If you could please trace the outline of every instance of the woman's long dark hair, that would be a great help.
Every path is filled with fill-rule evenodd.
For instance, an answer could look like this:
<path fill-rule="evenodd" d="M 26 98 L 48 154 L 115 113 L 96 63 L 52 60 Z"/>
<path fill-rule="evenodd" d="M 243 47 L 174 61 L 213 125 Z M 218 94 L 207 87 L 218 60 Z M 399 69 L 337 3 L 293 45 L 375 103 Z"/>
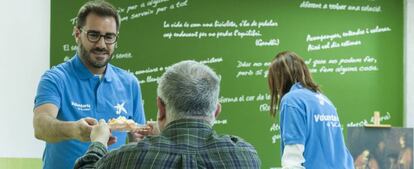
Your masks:
<path fill-rule="evenodd" d="M 320 92 L 319 86 L 314 82 L 308 69 L 305 63 L 302 58 L 295 53 L 290 51 L 285 51 L 277 54 L 275 58 L 273 59 L 268 72 L 268 83 L 271 96 L 270 110 L 270 114 L 274 117 L 279 110 L 280 99 L 287 93 L 294 84 L 299 82 L 303 87 L 316 92 Z"/>

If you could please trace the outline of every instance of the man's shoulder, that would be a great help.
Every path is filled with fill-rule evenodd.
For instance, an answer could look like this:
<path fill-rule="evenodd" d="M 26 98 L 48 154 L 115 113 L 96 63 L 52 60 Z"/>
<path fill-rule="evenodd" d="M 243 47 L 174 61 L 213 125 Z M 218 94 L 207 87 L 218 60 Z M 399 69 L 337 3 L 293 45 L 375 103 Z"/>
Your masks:
<path fill-rule="evenodd" d="M 223 135 L 216 139 L 216 144 L 210 144 L 210 148 L 204 151 L 210 154 L 217 154 L 217 153 L 221 154 L 220 159 L 228 159 L 229 163 L 223 164 L 226 166 L 230 166 L 230 168 L 234 168 L 233 164 L 238 163 L 240 168 L 260 168 L 261 162 L 257 152 L 253 145 L 248 142 L 242 138 L 238 136 L 232 135 Z"/>
<path fill-rule="evenodd" d="M 69 77 L 68 75 L 71 70 L 70 69 L 70 64 L 69 62 L 66 62 L 53 66 L 43 74 L 43 77 L 55 79 L 54 80 L 60 79 L 58 80 L 66 79 L 64 78 Z"/>
<path fill-rule="evenodd" d="M 111 64 L 108 64 L 108 66 L 110 66 L 114 74 L 113 76 L 117 76 L 118 78 L 131 80 L 135 80 L 137 78 L 132 74 L 133 73 L 126 70 Z"/>
<path fill-rule="evenodd" d="M 120 154 L 128 152 L 129 152 L 133 151 L 131 152 L 137 151 L 137 143 L 133 142 L 135 143 L 132 143 L 126 144 L 122 146 L 117 149 L 112 150 L 111 153 L 111 154 L 115 155 L 116 154 Z"/>
<path fill-rule="evenodd" d="M 248 142 L 242 138 L 238 136 L 232 135 L 222 135 L 221 138 L 223 140 L 225 140 L 229 143 L 238 147 L 243 148 L 251 149 L 255 151 L 254 147 Z"/>

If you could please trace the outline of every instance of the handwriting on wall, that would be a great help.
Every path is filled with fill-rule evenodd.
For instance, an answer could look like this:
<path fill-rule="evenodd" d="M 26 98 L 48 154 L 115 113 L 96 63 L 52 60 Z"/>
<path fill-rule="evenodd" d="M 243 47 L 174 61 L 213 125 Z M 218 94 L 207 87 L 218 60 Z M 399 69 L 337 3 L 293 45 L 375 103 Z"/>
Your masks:
<path fill-rule="evenodd" d="M 373 56 L 363 56 L 359 57 L 333 57 L 329 59 L 314 58 L 310 57 L 304 61 L 312 74 L 318 74 L 335 73 L 341 75 L 352 73 L 361 72 L 359 73 L 366 72 L 374 72 L 379 70 L 378 64 L 378 60 Z M 238 60 L 236 65 L 237 73 L 235 74 L 235 78 L 252 77 L 258 76 L 266 78 L 267 77 L 268 69 L 270 62 L 253 62 Z"/>
<path fill-rule="evenodd" d="M 368 117 L 370 118 L 365 118 L 359 121 L 353 121 L 346 123 L 346 127 L 362 127 L 367 124 L 372 124 L 374 122 L 373 117 Z M 381 115 L 380 118 L 380 122 L 382 123 L 388 121 L 392 119 L 392 116 L 390 112 L 386 112 L 386 114 L 385 115 Z"/>
<path fill-rule="evenodd" d="M 308 1 L 303 1 L 299 6 L 300 8 L 317 9 L 327 10 L 340 11 L 351 11 L 370 12 L 381 12 L 382 10 L 380 5 L 373 5 L 375 6 L 369 5 L 349 5 L 341 3 L 315 3 Z"/>
<path fill-rule="evenodd" d="M 117 9 L 121 17 L 121 22 L 124 23 L 128 23 L 128 22 L 133 20 L 137 20 L 141 18 L 154 15 L 158 15 L 189 6 L 190 0 L 157 0 L 148 0 L 148 1 L 140 3 L 134 4 L 130 4 L 126 6 L 118 6 Z M 73 25 L 77 22 L 75 17 L 69 20 Z"/>
<path fill-rule="evenodd" d="M 131 72 L 138 77 L 139 77 L 140 83 L 140 84 L 153 83 L 157 83 L 160 78 L 162 73 L 172 65 L 170 64 L 168 65 L 161 65 L 153 67 L 148 67 L 143 69 L 135 70 L 128 69 L 129 72 Z M 196 60 L 199 62 L 205 64 L 213 64 L 223 62 L 223 58 L 219 57 L 213 57 L 204 59 L 200 60 Z"/>
<path fill-rule="evenodd" d="M 165 32 L 162 36 L 163 38 L 168 39 L 184 38 L 189 39 L 189 38 L 196 39 L 204 39 L 208 38 L 211 39 L 234 38 L 246 39 L 247 38 L 254 39 L 253 44 L 256 46 L 278 46 L 280 42 L 278 38 L 274 38 L 263 40 L 261 30 L 270 27 L 277 27 L 278 23 L 272 19 L 266 20 L 243 20 L 239 21 L 233 20 L 215 20 L 207 22 L 205 21 L 196 22 L 180 21 L 163 21 L 163 27 L 165 30 Z"/>
<path fill-rule="evenodd" d="M 354 46 L 358 46 L 363 44 L 363 40 L 353 38 L 352 41 L 350 38 L 354 37 L 367 36 L 374 34 L 391 31 L 391 28 L 387 26 L 380 26 L 376 26 L 371 28 L 358 28 L 354 30 L 349 30 L 339 33 L 312 35 L 308 34 L 306 38 L 306 42 L 308 42 L 307 52 L 308 51 L 312 51 L 325 50 L 329 49 L 347 47 Z"/>
<path fill-rule="evenodd" d="M 308 66 L 310 71 L 315 74 L 320 73 L 336 73 L 342 75 L 343 75 L 354 72 L 369 72 L 378 71 L 379 69 L 377 65 L 378 63 L 376 57 L 372 56 L 362 56 L 360 57 L 344 57 L 346 58 L 335 57 L 331 59 L 326 59 L 310 58 L 306 60 L 305 61 L 305 62 Z"/>

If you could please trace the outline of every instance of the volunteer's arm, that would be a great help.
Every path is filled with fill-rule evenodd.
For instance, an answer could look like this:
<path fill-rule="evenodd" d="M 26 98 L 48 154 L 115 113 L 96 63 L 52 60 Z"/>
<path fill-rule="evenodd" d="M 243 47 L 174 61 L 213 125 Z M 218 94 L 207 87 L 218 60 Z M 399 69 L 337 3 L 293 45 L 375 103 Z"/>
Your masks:
<path fill-rule="evenodd" d="M 38 139 L 43 140 L 47 142 L 57 142 L 71 139 L 75 139 L 86 142 L 86 141 L 90 141 L 90 133 L 93 125 L 94 125 L 98 122 L 92 118 L 83 118 L 77 121 L 62 121 L 57 119 L 58 112 L 58 108 L 53 104 L 47 103 L 39 106 L 34 109 L 34 113 L 33 122 L 35 137 Z"/>

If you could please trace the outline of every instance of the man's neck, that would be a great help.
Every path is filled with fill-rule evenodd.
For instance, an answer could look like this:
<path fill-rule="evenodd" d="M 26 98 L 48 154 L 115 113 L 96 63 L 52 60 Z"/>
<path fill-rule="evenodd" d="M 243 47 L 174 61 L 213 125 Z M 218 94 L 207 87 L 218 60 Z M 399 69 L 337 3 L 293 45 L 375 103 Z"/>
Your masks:
<path fill-rule="evenodd" d="M 105 66 L 101 68 L 96 68 L 89 65 L 86 65 L 86 66 L 91 73 L 95 75 L 103 75 L 105 71 L 106 67 L 107 66 Z"/>

